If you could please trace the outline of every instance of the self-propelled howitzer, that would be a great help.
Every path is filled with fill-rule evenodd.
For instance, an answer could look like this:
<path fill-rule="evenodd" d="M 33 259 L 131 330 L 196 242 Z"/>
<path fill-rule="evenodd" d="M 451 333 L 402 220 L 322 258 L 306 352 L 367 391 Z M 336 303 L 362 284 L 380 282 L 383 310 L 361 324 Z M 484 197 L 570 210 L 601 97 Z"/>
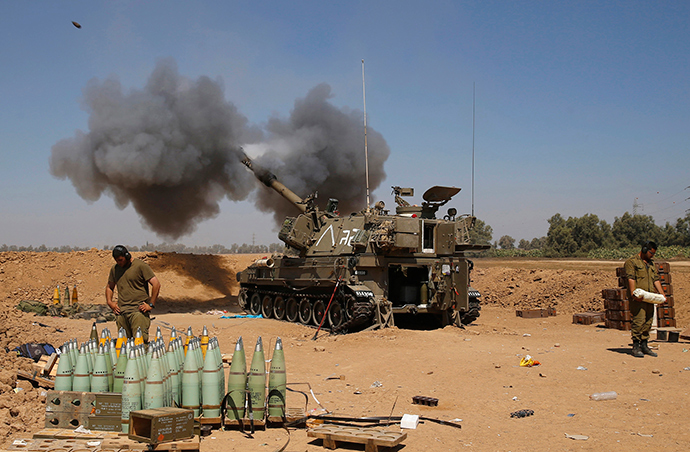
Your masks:
<path fill-rule="evenodd" d="M 278 236 L 287 245 L 284 252 L 255 262 L 236 276 L 240 284 L 239 303 L 242 308 L 265 317 L 327 327 L 336 332 L 393 326 L 397 314 L 429 314 L 436 317 L 442 326 L 467 324 L 478 318 L 480 311 L 479 292 L 470 287 L 470 275 L 473 265 L 464 255 L 465 251 L 485 249 L 489 247 L 469 243 L 469 232 L 476 220 L 468 215 L 458 216 L 455 208 L 449 208 L 444 218 L 436 218 L 437 211 L 459 192 L 461 188 L 436 186 L 424 193 L 422 206 L 411 205 L 402 197 L 414 195 L 413 188 L 392 187 L 397 204 L 395 215 L 389 212 L 381 200 L 375 206 L 347 216 L 339 216 L 336 199 L 330 199 L 325 210 L 318 209 L 315 193 L 303 200 L 278 181 L 274 174 L 258 166 L 245 156 L 243 162 L 262 183 L 278 192 L 299 210 L 297 217 L 286 217 Z"/>

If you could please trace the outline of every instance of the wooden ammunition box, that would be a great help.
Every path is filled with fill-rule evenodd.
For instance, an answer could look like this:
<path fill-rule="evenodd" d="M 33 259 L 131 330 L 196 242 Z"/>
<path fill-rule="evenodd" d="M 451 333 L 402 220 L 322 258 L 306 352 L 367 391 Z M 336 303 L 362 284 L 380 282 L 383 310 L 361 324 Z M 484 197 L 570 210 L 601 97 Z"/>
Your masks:
<path fill-rule="evenodd" d="M 618 286 L 621 288 L 627 288 L 628 286 L 628 279 L 626 276 L 622 276 L 618 278 Z"/>
<path fill-rule="evenodd" d="M 671 319 L 675 318 L 675 308 L 657 306 L 657 317 L 660 319 Z"/>
<path fill-rule="evenodd" d="M 617 288 L 615 289 L 602 289 L 602 297 L 607 300 L 627 300 L 627 289 Z"/>
<path fill-rule="evenodd" d="M 617 329 L 621 330 L 630 331 L 631 329 L 631 322 L 629 321 L 606 320 L 605 324 L 607 328 Z"/>
<path fill-rule="evenodd" d="M 605 321 L 605 312 L 593 312 L 589 312 L 579 313 L 573 314 L 573 324 L 579 324 L 588 325 L 596 323 L 600 323 Z"/>
<path fill-rule="evenodd" d="M 606 310 L 615 310 L 628 311 L 630 308 L 630 304 L 629 300 L 616 300 L 604 299 L 604 306 Z"/>
<path fill-rule="evenodd" d="M 616 270 L 616 277 L 622 277 L 626 276 L 624 267 L 617 267 Z"/>
<path fill-rule="evenodd" d="M 193 411 L 184 409 L 167 407 L 167 408 L 150 409 L 130 412 L 130 425 L 128 437 L 134 440 L 152 444 L 190 438 L 194 437 L 194 416 Z"/>
<path fill-rule="evenodd" d="M 669 319 L 666 318 L 662 319 L 658 319 L 657 323 L 659 327 L 671 327 L 675 328 L 676 326 L 676 320 L 674 319 Z"/>
<path fill-rule="evenodd" d="M 662 284 L 670 284 L 672 283 L 672 279 L 671 274 L 665 273 L 660 273 L 659 276 L 660 280 Z"/>
<path fill-rule="evenodd" d="M 672 296 L 666 296 L 666 302 L 661 304 L 657 305 L 658 308 L 664 307 L 666 308 L 670 308 L 674 307 L 674 297 Z"/>
<path fill-rule="evenodd" d="M 670 273 L 670 264 L 667 262 L 657 262 L 655 263 L 658 273 Z"/>
<path fill-rule="evenodd" d="M 606 320 L 623 321 L 632 321 L 632 315 L 630 311 L 626 310 L 606 310 Z"/>
<path fill-rule="evenodd" d="M 89 415 L 87 423 L 87 428 L 91 430 L 111 432 L 120 432 L 122 424 L 121 415 L 113 416 L 107 416 Z"/>
<path fill-rule="evenodd" d="M 664 295 L 669 296 L 669 295 L 673 295 L 673 286 L 669 284 L 663 284 L 662 282 L 662 288 L 664 292 Z"/>

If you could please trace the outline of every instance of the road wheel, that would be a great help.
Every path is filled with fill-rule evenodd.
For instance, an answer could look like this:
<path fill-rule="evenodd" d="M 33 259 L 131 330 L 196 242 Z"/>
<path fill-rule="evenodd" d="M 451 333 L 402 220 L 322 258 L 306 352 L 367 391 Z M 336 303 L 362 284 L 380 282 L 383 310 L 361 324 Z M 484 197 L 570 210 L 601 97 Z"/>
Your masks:
<path fill-rule="evenodd" d="M 305 325 L 308 325 L 312 317 L 312 307 L 310 301 L 306 298 L 302 298 L 299 304 L 299 322 Z"/>
<path fill-rule="evenodd" d="M 323 300 L 317 300 L 313 306 L 313 322 L 316 326 L 320 326 L 325 314 L 325 304 Z"/>
<path fill-rule="evenodd" d="M 263 318 L 271 318 L 273 314 L 273 297 L 270 295 L 266 295 L 263 297 L 261 310 Z"/>
<path fill-rule="evenodd" d="M 344 316 L 345 314 L 341 304 L 338 300 L 333 300 L 330 307 L 328 311 L 328 321 L 331 329 L 335 329 L 341 326 L 344 321 Z"/>
<path fill-rule="evenodd" d="M 261 313 L 261 298 L 260 294 L 256 293 L 253 293 L 250 298 L 249 309 L 250 314 L 255 315 L 257 315 Z"/>
<path fill-rule="evenodd" d="M 345 310 L 345 317 L 348 319 L 352 319 L 354 316 L 356 299 L 353 295 L 349 294 L 345 296 L 344 304 Z"/>
<path fill-rule="evenodd" d="M 295 297 L 288 297 L 286 304 L 286 317 L 288 321 L 294 323 L 298 321 L 299 315 L 299 304 Z"/>
<path fill-rule="evenodd" d="M 276 319 L 281 320 L 285 319 L 286 309 L 286 301 L 282 296 L 278 295 L 275 299 L 273 305 L 273 314 Z"/>

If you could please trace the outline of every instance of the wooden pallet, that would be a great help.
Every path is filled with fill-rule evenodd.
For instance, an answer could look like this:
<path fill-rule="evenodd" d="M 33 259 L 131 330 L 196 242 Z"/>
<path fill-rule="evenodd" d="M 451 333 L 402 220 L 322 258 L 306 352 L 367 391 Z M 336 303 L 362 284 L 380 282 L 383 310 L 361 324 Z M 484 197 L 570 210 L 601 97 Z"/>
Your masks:
<path fill-rule="evenodd" d="M 51 378 L 41 376 L 39 372 L 29 372 L 21 370 L 17 370 L 17 377 L 28 380 L 34 382 L 39 386 L 50 389 L 54 389 L 54 382 Z"/>
<path fill-rule="evenodd" d="M 200 446 L 199 437 L 186 440 L 181 440 L 158 444 L 154 447 L 150 447 L 146 444 L 130 440 L 125 437 L 117 438 L 68 439 L 33 438 L 31 439 L 15 439 L 3 450 L 8 451 L 25 451 L 38 452 L 42 451 L 79 452 L 125 451 L 129 450 L 136 451 L 152 451 L 163 452 L 186 451 L 199 451 Z"/>
<path fill-rule="evenodd" d="M 294 408 L 287 407 L 285 414 L 285 420 L 288 424 L 302 420 L 303 420 L 302 424 L 306 423 L 306 416 L 304 408 Z M 284 422 L 282 417 L 268 416 L 267 420 L 269 425 L 274 426 L 282 426 Z"/>
<path fill-rule="evenodd" d="M 660 327 L 656 329 L 657 333 L 657 340 L 662 341 L 674 342 L 678 342 L 680 335 L 682 331 L 682 328 L 666 327 Z"/>
<path fill-rule="evenodd" d="M 407 436 L 407 432 L 400 432 L 380 430 L 370 428 L 348 427 L 326 424 L 312 428 L 307 431 L 307 436 L 323 439 L 323 447 L 333 450 L 337 448 L 337 442 L 365 444 L 365 452 L 378 452 L 378 447 L 394 447 L 401 443 Z"/>

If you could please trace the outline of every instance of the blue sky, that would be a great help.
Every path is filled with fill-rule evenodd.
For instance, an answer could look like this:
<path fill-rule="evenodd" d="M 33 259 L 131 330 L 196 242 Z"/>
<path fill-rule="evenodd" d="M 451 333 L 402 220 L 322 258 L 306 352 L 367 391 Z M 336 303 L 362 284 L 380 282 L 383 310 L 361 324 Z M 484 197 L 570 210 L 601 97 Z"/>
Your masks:
<path fill-rule="evenodd" d="M 361 59 L 366 60 L 367 123 L 385 138 L 392 152 L 384 168 L 388 176 L 372 196 L 393 206 L 390 185 L 414 186 L 418 202 L 425 189 L 435 184 L 463 187 L 452 203 L 461 212 L 471 211 L 472 111 L 473 86 L 476 82 L 475 176 L 474 213 L 494 229 L 494 241 L 507 234 L 516 239 L 545 236 L 551 215 L 576 216 L 593 213 L 610 223 L 639 202 L 638 213 L 651 214 L 659 225 L 685 215 L 690 203 L 690 94 L 690 3 L 621 1 L 467 2 L 456 1 L 282 2 L 244 1 L 56 2 L 2 2 L 0 22 L 0 243 L 39 246 L 161 243 L 163 239 L 144 227 L 132 206 L 120 211 L 108 195 L 91 204 L 79 197 L 69 180 L 55 179 L 48 170 L 52 145 L 80 130 L 88 132 L 88 113 L 82 109 L 82 91 L 90 79 L 116 76 L 126 90 L 142 88 L 160 58 L 173 57 L 181 75 L 193 79 L 204 75 L 223 83 L 225 95 L 254 125 L 262 126 L 273 115 L 288 117 L 295 101 L 321 82 L 331 85 L 334 106 L 362 110 Z M 195 233 L 178 240 L 189 245 L 278 242 L 272 216 L 257 211 L 251 203 L 225 201 L 218 216 L 200 223 Z"/>

